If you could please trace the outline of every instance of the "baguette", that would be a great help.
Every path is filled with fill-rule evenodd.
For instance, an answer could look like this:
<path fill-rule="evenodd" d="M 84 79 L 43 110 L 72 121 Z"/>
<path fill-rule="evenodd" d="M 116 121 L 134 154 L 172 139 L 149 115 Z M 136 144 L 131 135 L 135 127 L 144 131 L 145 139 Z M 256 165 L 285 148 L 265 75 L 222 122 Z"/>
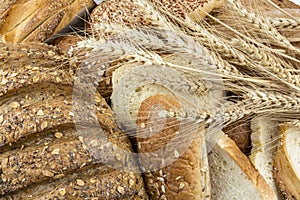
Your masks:
<path fill-rule="evenodd" d="M 72 21 L 80 11 L 81 9 L 85 8 L 89 8 L 95 6 L 94 1 L 90 0 L 72 0 L 64 1 L 60 0 L 55 2 L 47 0 L 41 0 L 35 1 L 31 0 L 27 0 L 27 1 L 1 5 L 7 9 L 1 16 L 0 21 L 0 35 L 2 35 L 2 41 L 9 43 L 15 43 L 25 41 L 37 41 L 42 42 L 56 33 L 57 33 Z"/>
<path fill-rule="evenodd" d="M 290 199 L 300 199 L 300 157 L 299 159 L 300 151 L 300 146 L 299 148 L 300 140 L 300 131 L 299 127 L 292 124 L 285 124 L 280 126 L 281 142 L 278 148 L 277 152 L 275 156 L 275 162 L 274 167 L 275 165 L 274 175 L 276 182 L 280 190 L 283 194 L 285 198 Z"/>
<path fill-rule="evenodd" d="M 160 124 L 165 121 L 158 115 L 162 111 L 178 113 L 180 108 L 178 100 L 172 96 L 158 94 L 148 98 L 142 102 L 137 115 L 137 136 L 138 151 L 141 155 L 140 160 L 142 166 L 147 169 L 144 178 L 147 187 L 148 193 L 151 199 L 210 199 L 210 188 L 206 156 L 205 147 L 204 137 L 205 131 L 201 128 L 195 130 L 187 126 L 194 126 L 187 123 L 183 130 L 179 129 L 180 124 L 176 117 L 167 117 L 165 124 Z M 177 134 L 181 134 L 183 138 L 191 137 L 191 141 L 187 144 L 188 148 L 181 153 L 179 149 L 183 146 L 178 144 L 167 145 Z M 159 126 L 163 126 L 160 132 L 153 135 Z M 180 143 L 187 141 L 180 137 Z M 144 154 L 150 152 L 149 156 L 143 156 Z M 163 163 L 171 162 L 165 166 Z M 156 155 L 155 151 L 159 151 L 158 155 Z M 158 149 L 163 149 L 161 153 Z M 169 161 L 173 159 L 175 161 Z"/>
<path fill-rule="evenodd" d="M 223 199 L 221 200 L 241 199 L 245 200 L 247 199 L 251 200 L 256 199 L 265 199 L 272 200 L 276 199 L 276 195 L 272 189 L 267 183 L 263 177 L 253 166 L 247 157 L 241 152 L 236 144 L 229 137 L 223 134 L 217 139 L 217 142 L 208 156 L 209 163 L 211 175 L 212 191 L 212 199 Z"/>

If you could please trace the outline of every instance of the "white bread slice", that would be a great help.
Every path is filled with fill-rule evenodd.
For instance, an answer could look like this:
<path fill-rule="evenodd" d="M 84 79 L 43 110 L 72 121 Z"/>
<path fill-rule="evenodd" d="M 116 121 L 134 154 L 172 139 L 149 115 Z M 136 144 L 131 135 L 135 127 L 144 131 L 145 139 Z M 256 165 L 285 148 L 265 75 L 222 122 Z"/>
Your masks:
<path fill-rule="evenodd" d="M 222 133 L 217 140 L 216 144 L 213 148 L 208 157 L 209 161 L 211 175 L 212 193 L 212 199 L 221 200 L 230 200 L 234 199 L 241 200 L 257 200 L 259 199 L 272 200 L 276 199 L 276 195 L 272 189 L 267 183 L 264 179 L 259 173 L 253 166 L 247 157 L 243 154 L 235 143 L 229 137 Z"/>
<path fill-rule="evenodd" d="M 251 122 L 251 131 L 252 129 L 251 137 L 251 141 L 252 145 L 251 154 L 249 157 L 252 163 L 259 172 L 265 179 L 266 181 L 271 187 L 277 195 L 276 199 L 280 199 L 280 194 L 277 188 L 273 177 L 274 161 L 274 156 L 277 150 L 279 142 L 278 138 L 279 136 L 279 126 L 278 122 L 273 121 L 265 117 L 254 118 Z"/>
<path fill-rule="evenodd" d="M 300 128 L 291 124 L 285 124 L 280 127 L 280 131 L 282 135 L 281 142 L 275 157 L 275 162 L 274 164 L 275 168 L 274 173 L 274 177 L 280 189 L 284 193 L 285 198 L 290 199 L 300 199 Z"/>

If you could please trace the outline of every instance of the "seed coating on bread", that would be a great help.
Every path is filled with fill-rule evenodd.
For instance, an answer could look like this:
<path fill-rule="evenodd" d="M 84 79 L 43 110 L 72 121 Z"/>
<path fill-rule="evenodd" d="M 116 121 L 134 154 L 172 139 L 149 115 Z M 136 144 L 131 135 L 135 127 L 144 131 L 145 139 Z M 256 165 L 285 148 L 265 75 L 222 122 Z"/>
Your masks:
<path fill-rule="evenodd" d="M 158 94 L 148 98 L 142 102 L 137 115 L 137 135 L 138 151 L 140 154 L 140 161 L 142 165 L 146 170 L 144 178 L 146 182 L 147 190 L 151 199 L 210 199 L 209 181 L 204 173 L 209 173 L 206 165 L 205 167 L 205 158 L 200 155 L 204 144 L 204 131 L 200 129 L 196 131 L 188 128 L 191 124 L 185 124 L 186 129 L 180 129 L 180 121 L 175 117 L 180 110 L 179 102 L 173 96 Z M 164 120 L 159 116 L 165 111 L 171 115 Z M 172 142 L 172 140 L 179 136 L 180 139 L 174 139 L 182 144 Z M 190 141 L 185 138 L 191 138 Z M 186 146 L 187 145 L 186 149 L 182 149 Z M 147 156 L 145 153 L 149 153 Z"/>
<path fill-rule="evenodd" d="M 51 47 L 47 50 L 46 45 L 41 45 L 40 50 L 38 43 L 31 51 L 24 43 L 13 46 L 9 45 L 2 47 L 13 50 L 3 53 L 12 53 L 11 57 L 3 56 L 0 68 L 1 72 L 0 80 L 4 80 L 0 98 L 0 125 L 1 132 L 0 161 L 0 199 L 7 199 L 91 199 L 95 198 L 106 199 L 147 199 L 141 174 L 121 170 L 131 165 L 137 167 L 137 160 L 129 162 L 125 156 L 121 154 L 116 147 L 128 152 L 132 152 L 131 144 L 123 132 L 119 130 L 110 108 L 98 92 L 93 95 L 94 102 L 88 111 L 82 110 L 84 106 L 73 100 L 73 95 L 80 95 L 74 91 L 75 67 L 69 62 L 65 62 L 65 56 L 58 51 L 51 51 Z M 93 149 L 87 148 L 87 142 L 94 142 L 80 132 L 77 125 L 84 126 L 86 131 L 92 136 L 97 136 L 97 130 L 101 128 L 108 144 L 101 148 L 97 146 Z M 76 112 L 88 112 L 89 114 L 78 122 L 74 120 Z M 99 125 L 96 130 L 90 119 L 95 119 Z M 81 95 L 89 93 L 91 91 L 83 91 Z M 82 96 L 83 102 L 89 97 Z"/>

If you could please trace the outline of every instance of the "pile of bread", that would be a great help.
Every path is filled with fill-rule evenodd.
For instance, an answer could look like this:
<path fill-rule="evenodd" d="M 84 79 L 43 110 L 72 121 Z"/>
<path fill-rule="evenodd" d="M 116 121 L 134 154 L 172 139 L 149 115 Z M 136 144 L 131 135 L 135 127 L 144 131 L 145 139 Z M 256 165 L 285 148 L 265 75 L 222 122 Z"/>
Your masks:
<path fill-rule="evenodd" d="M 172 88 L 149 85 L 137 88 L 134 95 L 124 92 L 134 85 L 139 83 L 139 78 L 130 81 L 135 73 L 162 82 L 164 77 L 171 78 L 188 88 L 201 87 L 200 81 L 195 84 L 167 73 L 168 68 L 160 67 L 160 74 L 155 77 L 150 76 L 151 70 L 157 70 L 155 65 L 146 69 L 137 66 L 138 61 L 130 61 L 126 58 L 116 58 L 105 68 L 99 63 L 100 77 L 98 85 L 93 94 L 94 99 L 90 114 L 83 105 L 78 105 L 73 97 L 88 101 L 90 93 L 76 93 L 78 84 L 78 70 L 81 66 L 82 72 L 101 59 L 91 50 L 95 47 L 84 42 L 84 38 L 101 41 L 105 40 L 108 35 L 115 35 L 115 30 L 108 29 L 107 24 L 125 25 L 135 27 L 139 25 L 157 27 L 157 23 L 147 18 L 148 8 L 142 8 L 143 0 L 117 0 L 103 1 L 97 5 L 93 0 L 71 0 L 65 1 L 35 0 L 4 0 L 0 6 L 0 178 L 0 199 L 194 199 L 269 199 L 300 199 L 300 123 L 294 121 L 281 123 L 266 116 L 247 116 L 220 129 L 214 129 L 216 136 L 212 141 L 207 141 L 208 124 L 194 126 L 188 121 L 184 126 L 192 139 L 181 154 L 174 150 L 170 153 L 164 146 L 180 133 L 182 127 L 179 118 L 181 110 L 180 98 L 174 95 Z M 212 10 L 220 8 L 224 2 L 216 0 L 189 1 L 185 3 L 194 5 L 194 10 L 187 10 L 188 18 L 200 20 L 207 16 Z M 177 1 L 161 0 L 149 0 L 149 5 L 159 6 L 161 2 L 180 19 L 184 12 L 176 9 Z M 193 65 L 175 54 L 160 55 L 161 60 L 180 66 Z M 97 136 L 100 127 L 109 145 L 98 147 L 93 141 L 103 142 L 105 140 Z M 282 7 L 289 6 L 300 10 L 297 6 L 287 1 L 274 1 Z M 153 152 L 164 148 L 162 155 L 153 154 L 143 157 L 143 153 Z M 139 156 L 133 162 L 122 150 Z M 123 104 L 122 99 L 128 95 L 132 105 Z M 77 113 L 87 113 L 77 125 Z M 188 98 L 203 101 L 199 96 L 193 94 Z M 159 131 L 154 136 L 150 133 L 158 127 Z M 118 31 L 122 32 L 122 26 L 116 26 Z M 95 35 L 92 31 L 99 31 L 100 35 Z M 185 138 L 181 137 L 178 142 L 184 142 Z M 95 120 L 99 127 L 93 128 Z M 167 159 L 172 159 L 166 166 Z"/>

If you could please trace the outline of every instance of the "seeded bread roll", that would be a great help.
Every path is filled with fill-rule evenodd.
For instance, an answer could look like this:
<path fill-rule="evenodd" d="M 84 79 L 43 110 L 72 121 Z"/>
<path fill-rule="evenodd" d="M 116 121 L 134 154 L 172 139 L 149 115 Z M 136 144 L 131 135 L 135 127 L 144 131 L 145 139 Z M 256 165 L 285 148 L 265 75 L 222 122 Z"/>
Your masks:
<path fill-rule="evenodd" d="M 3 58 L 0 68 L 1 93 L 0 98 L 0 140 L 1 144 L 0 149 L 0 199 L 83 199 L 147 199 L 143 182 L 141 175 L 136 171 L 132 172 L 124 171 L 121 169 L 138 167 L 137 160 L 128 160 L 121 150 L 132 152 L 131 144 L 126 136 L 117 126 L 111 110 L 103 98 L 96 92 L 93 97 L 94 101 L 90 110 L 81 110 L 84 105 L 79 104 L 73 99 L 76 94 L 74 79 L 76 66 L 72 65 L 57 49 L 37 44 L 30 50 L 24 43 L 6 47 L 11 52 L 6 52 L 3 46 L 0 50 L 11 55 Z M 109 143 L 102 147 L 95 145 L 91 147 L 90 143 L 95 144 L 97 137 L 97 130 L 101 128 L 105 137 Z M 76 119 L 76 113 L 87 112 L 92 114 L 80 119 L 80 124 Z M 87 133 L 83 134 L 80 130 L 80 126 L 84 126 Z M 94 128 L 93 119 L 101 126 Z M 86 93 L 90 91 L 80 91 Z M 85 100 L 85 95 L 81 99 Z"/>
<path fill-rule="evenodd" d="M 247 157 L 241 152 L 236 144 L 227 136 L 224 134 L 217 139 L 216 144 L 210 153 L 208 157 L 211 175 L 212 191 L 212 199 L 228 200 L 237 199 L 250 200 L 257 199 L 261 199 L 272 200 L 276 199 L 276 195 L 272 189 L 265 180 L 253 166 Z"/>
<path fill-rule="evenodd" d="M 147 98 L 142 102 L 137 115 L 137 136 L 138 151 L 140 154 L 140 161 L 142 166 L 147 168 L 144 179 L 146 183 L 148 193 L 151 199 L 210 199 L 210 189 L 206 156 L 204 137 L 204 129 L 179 120 L 175 117 L 180 109 L 180 105 L 177 99 L 172 96 L 158 94 Z M 175 143 L 170 140 L 181 134 Z M 162 112 L 167 112 L 165 118 L 160 116 Z M 186 123 L 183 127 L 179 128 L 182 123 Z M 182 150 L 182 145 L 187 148 Z M 149 152 L 149 155 L 141 155 Z M 159 151 L 158 155 L 154 152 Z M 171 116 L 167 115 L 172 112 Z M 159 149 L 163 149 L 160 153 Z"/>
<path fill-rule="evenodd" d="M 0 16 L 0 35 L 2 35 L 2 41 L 9 43 L 15 43 L 25 41 L 44 41 L 48 38 L 57 33 L 70 23 L 82 10 L 95 6 L 94 1 L 90 0 L 61 0 L 57 1 L 41 0 L 36 1 L 32 0 L 27 0 L 25 1 L 17 1 L 13 3 L 5 3 L 0 5 L 0 10 L 6 10 Z"/>
<path fill-rule="evenodd" d="M 296 126 L 292 124 L 285 124 L 280 127 L 281 138 L 281 142 L 277 150 L 275 158 L 275 167 L 274 176 L 277 183 L 281 191 L 286 199 L 291 199 L 295 200 L 300 199 L 300 156 L 300 130 L 299 126 Z"/>

